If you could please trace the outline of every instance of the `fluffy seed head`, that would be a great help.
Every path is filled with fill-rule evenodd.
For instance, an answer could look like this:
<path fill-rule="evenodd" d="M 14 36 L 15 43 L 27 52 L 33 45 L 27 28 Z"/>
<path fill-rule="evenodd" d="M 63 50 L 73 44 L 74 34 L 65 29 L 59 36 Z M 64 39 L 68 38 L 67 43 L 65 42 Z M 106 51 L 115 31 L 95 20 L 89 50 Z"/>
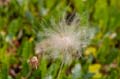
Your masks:
<path fill-rule="evenodd" d="M 65 60 L 69 59 L 73 59 L 74 57 L 72 56 L 75 56 L 80 57 L 81 53 L 81 49 L 85 47 L 85 46 L 89 44 L 90 40 L 93 36 L 93 32 L 90 28 L 86 27 L 84 27 L 80 26 L 79 18 L 77 15 L 70 24 L 67 23 L 65 19 L 64 19 L 58 23 L 55 23 L 55 21 L 51 21 L 52 28 L 45 29 L 45 33 L 44 31 L 43 36 L 45 36 L 45 39 L 38 44 L 37 44 L 35 49 L 37 54 L 43 52 L 45 55 L 45 51 L 48 51 L 48 53 L 47 54 L 53 58 L 58 58 L 59 56 L 63 56 L 61 57 L 66 59 Z M 42 51 L 43 49 L 44 51 Z"/>

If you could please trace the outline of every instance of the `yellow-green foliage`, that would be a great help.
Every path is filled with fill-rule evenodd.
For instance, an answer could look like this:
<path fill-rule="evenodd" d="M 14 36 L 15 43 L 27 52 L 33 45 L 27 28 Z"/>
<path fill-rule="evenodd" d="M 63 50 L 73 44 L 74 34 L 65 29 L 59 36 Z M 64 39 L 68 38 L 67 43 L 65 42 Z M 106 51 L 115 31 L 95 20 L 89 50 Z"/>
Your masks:
<path fill-rule="evenodd" d="M 0 0 L 0 79 L 119 79 L 120 77 L 120 0 Z M 75 12 L 76 13 L 81 16 L 80 17 L 80 25 L 85 27 L 86 26 L 90 28 L 94 28 L 94 30 L 86 33 L 90 33 L 94 32 L 95 36 L 93 38 L 90 42 L 89 45 L 84 48 L 81 49 L 81 57 L 76 59 L 69 64 L 63 64 L 60 58 L 54 60 L 51 58 L 47 59 L 45 58 L 44 53 L 41 55 L 37 56 L 38 60 L 39 61 L 35 60 L 40 63 L 35 64 L 35 63 L 32 59 L 32 57 L 36 55 L 35 52 L 35 48 L 36 44 L 42 41 L 47 38 L 41 33 L 48 33 L 43 29 L 50 29 L 54 30 L 54 27 L 52 27 L 51 20 L 53 20 L 54 19 L 57 24 L 65 14 L 65 18 L 69 20 L 68 25 L 72 22 L 73 18 L 72 15 L 74 16 Z M 78 41 L 74 41 L 73 40 L 72 45 L 74 42 L 79 44 L 80 41 L 76 38 L 77 34 L 76 29 L 75 34 L 71 35 L 76 37 L 74 39 Z M 50 50 L 46 52 L 49 53 L 54 52 Z M 75 44 L 77 45 L 72 47 L 78 47 L 79 50 L 79 45 Z M 58 45 L 64 46 L 59 43 Z M 59 41 L 55 41 L 56 44 Z M 35 65 L 35 68 L 31 67 Z M 62 27 L 64 28 L 64 23 Z M 53 51 L 56 48 L 54 47 Z M 65 31 L 61 31 L 59 32 L 63 32 Z M 51 42 L 50 40 L 47 42 Z M 77 51 L 76 49 L 75 52 Z M 59 51 L 62 52 L 64 51 Z"/>

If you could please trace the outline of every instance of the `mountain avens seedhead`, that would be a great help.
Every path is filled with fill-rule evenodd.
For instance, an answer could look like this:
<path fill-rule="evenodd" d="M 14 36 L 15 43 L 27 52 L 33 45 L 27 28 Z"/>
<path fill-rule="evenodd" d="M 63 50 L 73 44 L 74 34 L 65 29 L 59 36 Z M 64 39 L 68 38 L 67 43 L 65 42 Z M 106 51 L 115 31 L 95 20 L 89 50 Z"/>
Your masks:
<path fill-rule="evenodd" d="M 50 57 L 54 59 L 59 58 L 63 59 L 66 62 L 71 61 L 76 58 L 79 58 L 81 56 L 82 52 L 81 50 L 89 44 L 90 40 L 93 36 L 93 32 L 92 30 L 94 29 L 91 29 L 85 26 L 81 26 L 80 23 L 80 21 L 79 16 L 76 15 L 73 19 L 71 23 L 69 25 L 65 19 L 64 19 L 61 21 L 57 23 L 56 23 L 53 21 L 51 22 L 52 26 L 52 28 L 50 29 L 45 28 L 45 29 L 44 33 L 41 34 L 45 34 L 42 36 L 45 36 L 45 40 L 44 38 L 40 43 L 37 44 L 35 48 L 36 54 L 43 54 L 47 56 L 48 58 Z"/>

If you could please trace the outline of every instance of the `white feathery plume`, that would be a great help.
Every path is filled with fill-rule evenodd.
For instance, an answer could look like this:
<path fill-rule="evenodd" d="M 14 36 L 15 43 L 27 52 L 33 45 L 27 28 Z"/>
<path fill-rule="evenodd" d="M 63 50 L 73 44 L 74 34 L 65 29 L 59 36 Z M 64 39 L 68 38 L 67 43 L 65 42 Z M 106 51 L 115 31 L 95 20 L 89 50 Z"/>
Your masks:
<path fill-rule="evenodd" d="M 35 52 L 36 50 L 36 54 L 40 54 L 43 53 L 44 55 L 48 55 L 48 57 L 55 58 L 59 58 L 59 57 L 65 60 L 65 62 L 67 62 L 73 60 L 75 58 L 77 58 L 81 56 L 81 52 L 82 48 L 86 47 L 89 43 L 91 38 L 93 37 L 94 33 L 93 29 L 87 28 L 89 27 L 81 26 L 80 27 L 79 16 L 75 16 L 73 20 L 70 24 L 67 23 L 65 19 L 64 19 L 58 23 L 54 23 L 56 22 L 54 21 L 51 22 L 52 28 L 50 29 L 45 28 L 45 33 L 44 31 L 43 36 L 45 36 L 45 39 L 36 45 Z"/>

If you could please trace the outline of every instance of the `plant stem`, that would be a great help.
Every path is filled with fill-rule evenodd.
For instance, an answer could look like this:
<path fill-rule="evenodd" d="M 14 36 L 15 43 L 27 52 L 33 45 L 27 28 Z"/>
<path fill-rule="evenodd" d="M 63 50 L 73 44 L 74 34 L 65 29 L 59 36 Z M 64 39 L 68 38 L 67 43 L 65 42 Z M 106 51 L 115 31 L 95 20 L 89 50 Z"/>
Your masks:
<path fill-rule="evenodd" d="M 33 69 L 30 68 L 28 73 L 25 78 L 26 79 L 30 79 L 28 78 L 32 75 Z"/>
<path fill-rule="evenodd" d="M 59 79 L 60 77 L 61 72 L 64 64 L 64 61 L 62 61 L 60 66 L 58 74 L 56 79 Z"/>

